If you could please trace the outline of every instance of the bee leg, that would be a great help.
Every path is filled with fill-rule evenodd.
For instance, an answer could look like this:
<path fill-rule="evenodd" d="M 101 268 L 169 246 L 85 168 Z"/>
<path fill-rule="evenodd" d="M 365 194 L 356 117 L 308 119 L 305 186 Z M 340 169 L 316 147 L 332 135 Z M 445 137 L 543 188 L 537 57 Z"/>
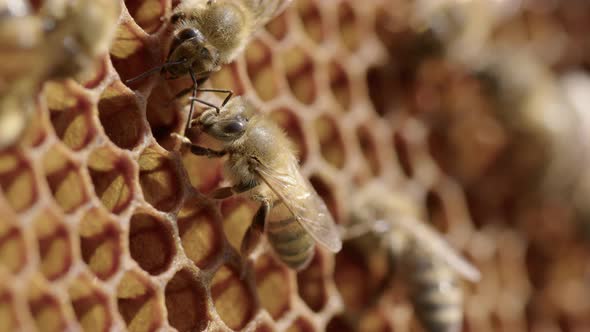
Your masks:
<path fill-rule="evenodd" d="M 206 156 L 209 158 L 218 158 L 224 156 L 227 152 L 223 150 L 217 151 L 219 150 L 208 149 L 210 148 L 202 147 L 197 145 L 191 144 L 190 148 L 192 153 L 196 155 L 202 156 Z"/>
<path fill-rule="evenodd" d="M 172 133 L 171 136 L 181 140 L 183 146 L 190 146 L 190 149 L 193 154 L 201 156 L 206 156 L 210 158 L 218 158 L 224 156 L 227 152 L 223 150 L 215 150 L 193 144 L 190 141 L 186 136 L 182 136 L 176 133 Z"/>
<path fill-rule="evenodd" d="M 189 69 L 189 73 L 193 83 L 192 92 L 192 98 L 190 104 L 189 115 L 188 113 L 187 121 L 185 126 L 184 135 L 186 136 L 187 133 L 190 127 L 192 118 L 193 117 L 194 107 L 194 103 L 196 98 L 197 90 L 197 81 L 194 73 L 192 69 L 193 68 Z"/>
<path fill-rule="evenodd" d="M 210 198 L 217 199 L 225 199 L 235 194 L 239 194 L 245 192 L 253 188 L 258 184 L 250 184 L 246 185 L 238 185 L 230 187 L 225 187 L 219 188 L 215 190 L 211 193 L 209 195 Z"/>
<path fill-rule="evenodd" d="M 233 91 L 232 90 L 224 89 L 217 89 L 209 88 L 206 88 L 202 89 L 197 89 L 198 92 L 215 92 L 227 94 L 226 98 L 224 100 L 221 105 L 221 107 L 225 106 L 226 103 L 230 100 L 233 95 Z"/>
<path fill-rule="evenodd" d="M 225 99 L 223 105 L 230 99 L 233 94 L 233 90 L 224 89 L 196 88 L 197 92 L 216 92 L 228 94 L 228 95 Z M 183 97 L 192 92 L 194 88 L 194 86 L 193 86 L 186 88 L 177 93 L 173 98 L 174 99 L 178 99 Z M 207 79 L 205 78 L 198 80 L 197 85 L 201 85 Z"/>
<path fill-rule="evenodd" d="M 192 95 L 190 101 L 190 107 L 189 112 L 186 123 L 184 132 L 185 136 L 190 128 L 192 123 L 192 119 L 194 111 L 194 103 L 197 102 L 215 108 L 219 114 L 220 110 L 219 107 L 204 101 L 197 98 L 197 92 L 199 91 L 198 86 L 204 82 L 203 78 L 198 81 L 191 67 L 189 72 L 193 85 L 190 89 L 192 90 Z"/>
<path fill-rule="evenodd" d="M 264 230 L 267 214 L 268 216 L 271 206 L 270 202 L 264 201 L 256 213 L 253 218 L 252 223 L 247 230 L 242 241 L 240 251 L 243 259 L 247 259 L 252 253 L 259 243 Z"/>
<path fill-rule="evenodd" d="M 230 197 L 234 195 L 234 190 L 233 192 L 232 187 L 222 187 L 217 189 L 216 189 L 208 195 L 209 197 L 213 199 L 222 200 Z"/>

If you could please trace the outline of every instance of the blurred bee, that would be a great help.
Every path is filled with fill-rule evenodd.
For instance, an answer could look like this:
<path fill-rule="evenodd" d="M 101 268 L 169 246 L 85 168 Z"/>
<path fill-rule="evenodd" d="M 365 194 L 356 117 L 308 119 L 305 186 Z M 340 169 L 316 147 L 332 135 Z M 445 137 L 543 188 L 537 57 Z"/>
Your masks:
<path fill-rule="evenodd" d="M 456 274 L 476 283 L 480 278 L 479 271 L 453 250 L 437 232 L 425 225 L 422 221 L 421 214 L 416 204 L 403 194 L 398 194 L 388 190 L 381 184 L 375 183 L 367 186 L 353 197 L 351 209 L 351 225 L 345 232 L 345 238 L 353 239 L 354 244 L 366 253 L 372 252 L 377 244 L 385 247 L 390 253 L 391 260 L 397 271 L 404 271 L 405 280 L 410 290 L 410 298 L 418 319 L 428 332 L 442 332 L 461 331 L 463 316 L 463 293 Z"/>
<path fill-rule="evenodd" d="M 338 252 L 342 245 L 338 230 L 327 207 L 306 178 L 301 174 L 292 144 L 282 130 L 274 123 L 263 115 L 255 114 L 252 106 L 239 97 L 230 100 L 219 112 L 215 109 L 206 110 L 194 121 L 200 130 L 223 144 L 223 149 L 219 151 L 191 144 L 187 138 L 179 135 L 173 134 L 182 140 L 184 146 L 190 146 L 191 153 L 211 157 L 229 156 L 224 169 L 233 186 L 220 188 L 213 192 L 211 196 L 218 199 L 245 192 L 249 192 L 251 198 L 262 203 L 245 234 L 240 250 L 244 258 L 248 257 L 256 247 L 262 234 L 266 231 L 270 243 L 278 257 L 287 265 L 296 270 L 304 268 L 313 258 L 316 241 L 333 252 Z"/>
<path fill-rule="evenodd" d="M 585 144 L 584 112 L 578 112 L 567 97 L 555 76 L 537 57 L 527 51 L 510 51 L 492 50 L 493 56 L 483 60 L 479 68 L 481 73 L 491 79 L 492 95 L 499 107 L 498 118 L 513 136 L 521 141 L 517 151 L 523 155 L 536 153 L 540 156 L 535 170 L 528 171 L 535 175 L 536 186 L 549 192 L 555 192 L 559 195 L 569 192 L 576 183 L 580 171 L 579 167 L 584 164 L 588 157 Z"/>
<path fill-rule="evenodd" d="M 494 29 L 504 21 L 515 15 L 520 9 L 520 3 L 516 1 L 498 1 L 476 0 L 459 1 L 453 0 L 417 0 L 415 6 L 412 21 L 417 30 L 429 29 L 445 44 L 448 57 L 468 63 L 485 53 L 486 45 L 492 42 Z"/>
<path fill-rule="evenodd" d="M 36 14 L 31 12 L 27 2 L 9 0 L 0 3 L 0 74 L 0 149 L 13 144 L 20 136 L 35 105 L 34 98 L 42 88 L 42 84 L 48 80 L 69 78 L 91 68 L 98 56 L 107 52 L 114 34 L 120 11 L 120 3 L 109 0 L 85 0 L 77 1 L 47 0 Z"/>
<path fill-rule="evenodd" d="M 180 92 L 177 97 L 184 95 L 192 91 L 189 115 L 185 130 L 189 128 L 194 108 L 194 101 L 199 102 L 214 108 L 215 106 L 195 98 L 198 91 L 227 92 L 228 96 L 222 105 L 226 103 L 232 95 L 232 91 L 215 89 L 199 89 L 198 86 L 208 79 L 211 74 L 219 70 L 220 66 L 232 62 L 245 47 L 255 32 L 277 15 L 289 4 L 292 0 L 188 0 L 181 3 L 175 10 L 171 18 L 174 36 L 170 50 L 165 63 L 127 81 L 129 83 L 161 70 L 172 79 L 189 74 L 193 82 L 193 86 Z"/>

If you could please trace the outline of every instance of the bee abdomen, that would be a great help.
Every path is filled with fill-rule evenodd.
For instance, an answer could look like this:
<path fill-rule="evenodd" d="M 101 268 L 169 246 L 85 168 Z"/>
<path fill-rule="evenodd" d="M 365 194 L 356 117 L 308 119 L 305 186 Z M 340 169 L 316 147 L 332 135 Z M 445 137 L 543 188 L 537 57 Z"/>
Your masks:
<path fill-rule="evenodd" d="M 411 290 L 411 298 L 417 317 L 425 329 L 430 332 L 456 332 L 461 330 L 463 317 L 463 301 L 462 290 L 458 284 L 455 275 L 444 263 L 433 260 L 432 257 L 416 257 L 410 278 Z"/>
<path fill-rule="evenodd" d="M 310 261 L 314 254 L 314 246 L 315 242 L 307 232 L 294 217 L 279 221 L 270 221 L 267 225 L 267 232 L 269 241 L 277 254 L 284 263 L 290 267 L 297 270 L 306 266 Z"/>

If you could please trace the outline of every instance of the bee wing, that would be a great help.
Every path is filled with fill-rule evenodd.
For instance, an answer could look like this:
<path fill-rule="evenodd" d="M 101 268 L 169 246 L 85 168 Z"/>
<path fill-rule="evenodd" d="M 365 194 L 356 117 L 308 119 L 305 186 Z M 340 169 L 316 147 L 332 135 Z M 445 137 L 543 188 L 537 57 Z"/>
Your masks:
<path fill-rule="evenodd" d="M 450 267 L 467 279 L 473 282 L 477 282 L 481 279 L 481 275 L 478 269 L 461 256 L 435 231 L 420 221 L 413 218 L 404 217 L 400 217 L 395 224 L 407 231 L 407 232 L 413 236 L 417 243 L 431 254 L 447 263 Z"/>
<path fill-rule="evenodd" d="M 255 18 L 254 23 L 254 27 L 251 31 L 257 31 L 261 27 L 280 14 L 293 0 L 244 0 L 245 4 L 251 9 L 253 13 Z"/>
<path fill-rule="evenodd" d="M 282 173 L 258 163 L 255 170 L 265 184 L 278 196 L 293 215 L 310 235 L 318 242 L 333 252 L 339 252 L 342 246 L 340 235 L 332 217 L 325 204 L 307 179 L 300 173 L 297 162 L 294 158 L 290 165 L 288 172 Z"/>

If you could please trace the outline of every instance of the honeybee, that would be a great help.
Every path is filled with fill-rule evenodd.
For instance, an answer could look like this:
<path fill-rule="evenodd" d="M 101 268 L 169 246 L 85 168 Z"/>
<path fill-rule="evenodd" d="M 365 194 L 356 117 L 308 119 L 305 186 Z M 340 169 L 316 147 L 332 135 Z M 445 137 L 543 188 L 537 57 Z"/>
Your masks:
<path fill-rule="evenodd" d="M 215 109 L 208 109 L 193 121 L 201 131 L 223 144 L 223 149 L 219 151 L 192 144 L 186 137 L 173 134 L 182 140 L 182 145 L 190 147 L 191 153 L 211 157 L 228 156 L 225 166 L 225 173 L 233 186 L 219 188 L 210 195 L 215 198 L 222 199 L 238 193 L 249 192 L 250 197 L 261 204 L 244 236 L 240 250 L 243 257 L 248 257 L 258 244 L 262 234 L 266 231 L 270 244 L 282 262 L 296 270 L 304 269 L 314 256 L 315 241 L 333 252 L 338 252 L 342 245 L 339 232 L 327 207 L 307 179 L 301 174 L 292 144 L 280 127 L 266 117 L 255 113 L 253 107 L 239 96 L 230 100 L 219 112 Z"/>
<path fill-rule="evenodd" d="M 27 121 L 34 108 L 34 98 L 40 91 L 43 83 L 49 80 L 72 77 L 91 67 L 96 57 L 107 52 L 114 34 L 120 11 L 120 3 L 109 0 L 85 0 L 77 1 L 47 0 L 36 15 L 31 12 L 27 2 L 11 1 L 0 3 L 0 50 L 0 102 L 0 149 L 12 144 L 19 138 L 26 126 Z"/>
<path fill-rule="evenodd" d="M 129 83 L 161 70 L 162 74 L 167 74 L 172 79 L 189 74 L 193 82 L 193 86 L 180 92 L 177 97 L 182 96 L 192 91 L 189 115 L 185 130 L 189 128 L 194 108 L 195 101 L 216 109 L 216 106 L 195 98 L 198 91 L 226 92 L 228 95 L 223 104 L 227 103 L 232 94 L 230 90 L 208 89 L 199 89 L 198 86 L 208 79 L 211 74 L 219 70 L 222 65 L 232 62 L 246 46 L 255 32 L 277 15 L 289 4 L 292 0 L 188 0 L 181 3 L 175 10 L 171 17 L 171 22 L 173 30 L 173 40 L 166 60 L 164 64 L 127 81 Z"/>
<path fill-rule="evenodd" d="M 419 30 L 429 29 L 445 44 L 448 57 L 465 62 L 469 62 L 485 53 L 485 45 L 491 42 L 494 30 L 501 21 L 514 14 L 519 7 L 512 2 L 476 0 L 459 1 L 451 0 L 420 0 L 416 2 L 413 20 L 415 26 L 419 27 Z"/>
<path fill-rule="evenodd" d="M 360 239 L 361 249 L 367 253 L 375 249 L 376 242 L 384 246 L 390 253 L 392 264 L 404 272 L 405 279 L 410 289 L 410 298 L 418 320 L 428 332 L 444 332 L 459 331 L 462 325 L 463 307 L 463 294 L 458 278 L 458 274 L 474 283 L 481 278 L 479 271 L 458 254 L 438 233 L 423 223 L 416 203 L 406 195 L 388 190 L 381 184 L 374 183 L 365 187 L 353 197 L 351 209 L 351 225 L 345 232 L 344 238 Z M 370 240 L 362 239 L 361 235 L 368 235 Z"/>

